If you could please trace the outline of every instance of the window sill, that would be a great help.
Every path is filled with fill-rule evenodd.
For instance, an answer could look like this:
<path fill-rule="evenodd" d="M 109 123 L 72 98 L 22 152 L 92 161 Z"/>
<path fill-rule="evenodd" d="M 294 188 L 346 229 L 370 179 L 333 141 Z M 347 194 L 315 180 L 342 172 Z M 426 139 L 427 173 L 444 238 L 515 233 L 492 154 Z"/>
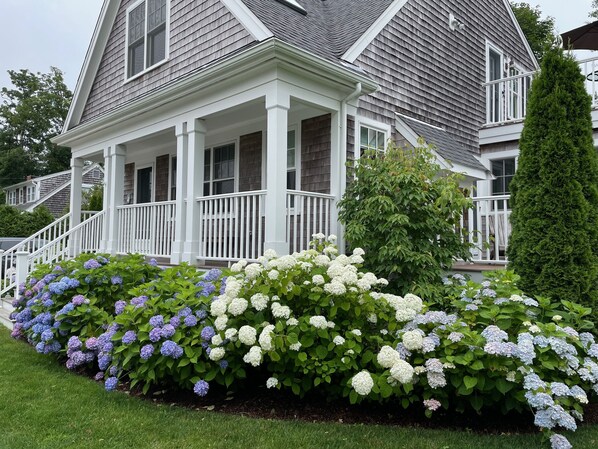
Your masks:
<path fill-rule="evenodd" d="M 131 77 L 124 80 L 123 85 L 127 85 L 126 84 L 135 80 L 141 77 L 151 71 L 163 65 L 169 61 L 169 57 L 157 63 L 138 73 Z"/>

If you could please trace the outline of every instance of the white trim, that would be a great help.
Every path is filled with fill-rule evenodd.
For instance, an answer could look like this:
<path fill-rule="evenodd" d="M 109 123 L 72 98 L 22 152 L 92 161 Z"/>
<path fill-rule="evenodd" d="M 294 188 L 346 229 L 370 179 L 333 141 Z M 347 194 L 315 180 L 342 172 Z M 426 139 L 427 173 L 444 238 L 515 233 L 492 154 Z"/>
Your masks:
<path fill-rule="evenodd" d="M 273 36 L 273 34 L 251 11 L 241 0 L 220 0 L 229 11 L 244 27 L 252 36 L 256 41 L 262 41 Z"/>
<path fill-rule="evenodd" d="M 170 12 L 171 4 L 170 0 L 165 0 L 166 13 L 165 24 L 165 58 L 148 67 L 148 13 L 147 0 L 138 0 L 126 9 L 126 13 L 124 60 L 124 84 L 134 80 L 164 64 L 169 61 L 170 51 Z M 130 12 L 143 3 L 145 4 L 144 13 L 145 11 L 144 24 L 144 37 L 143 35 L 144 44 L 143 49 L 144 69 L 137 73 L 129 77 L 128 73 L 129 69 L 129 20 Z"/>
<path fill-rule="evenodd" d="M 500 56 L 500 64 L 499 64 L 501 72 L 499 80 L 505 77 L 505 65 L 504 61 L 505 55 L 503 51 L 497 46 L 487 39 L 486 38 L 485 45 L 486 62 L 485 65 L 485 75 L 486 83 L 490 82 L 490 65 L 490 52 L 491 50 L 496 53 Z"/>
<path fill-rule="evenodd" d="M 387 144 L 389 138 L 391 138 L 392 132 L 392 126 L 378 121 L 361 116 L 355 116 L 355 133 L 354 152 L 354 156 L 355 160 L 359 159 L 361 155 L 361 126 L 372 129 L 382 132 L 385 134 L 385 152 Z"/>
<path fill-rule="evenodd" d="M 214 174 L 213 166 L 214 162 L 214 156 L 213 149 L 226 146 L 233 144 L 235 157 L 234 164 L 234 171 L 233 178 L 234 182 L 233 193 L 237 193 L 239 190 L 239 176 L 240 170 L 239 166 L 240 150 L 240 136 L 237 136 L 233 139 L 223 141 L 213 144 L 208 143 L 209 136 L 206 133 L 206 141 L 204 149 L 204 153 L 209 150 L 210 152 L 210 177 L 209 181 L 204 178 L 201 189 L 203 197 L 203 193 L 204 185 L 209 182 L 210 186 L 210 194 L 206 196 L 214 196 L 213 190 Z M 218 180 L 226 180 L 231 178 L 224 178 Z"/>
<path fill-rule="evenodd" d="M 532 50 L 515 16 L 510 4 L 509 0 L 502 0 L 514 25 L 529 55 L 536 70 L 541 69 Z"/>
<path fill-rule="evenodd" d="M 397 14 L 407 2 L 409 0 L 394 0 L 393 2 L 378 18 L 358 40 L 344 53 L 341 59 L 351 63 L 353 63 L 366 48 Z"/>
<path fill-rule="evenodd" d="M 294 167 L 296 179 L 295 186 L 295 190 L 301 190 L 301 126 L 301 122 L 295 123 L 289 125 L 287 129 L 287 136 L 289 131 L 295 131 L 295 167 Z M 289 170 L 287 165 L 287 175 Z M 288 150 L 288 144 L 287 146 L 287 152 Z"/>

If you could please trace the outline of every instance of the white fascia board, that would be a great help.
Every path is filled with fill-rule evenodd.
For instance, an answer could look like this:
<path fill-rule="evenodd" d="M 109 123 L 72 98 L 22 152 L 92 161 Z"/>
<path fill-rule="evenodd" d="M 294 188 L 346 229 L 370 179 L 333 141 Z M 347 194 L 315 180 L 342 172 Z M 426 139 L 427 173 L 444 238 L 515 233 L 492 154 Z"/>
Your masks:
<path fill-rule="evenodd" d="M 394 0 L 393 2 L 366 31 L 344 54 L 341 59 L 351 63 L 353 63 L 358 57 L 376 37 L 388 24 L 409 0 Z"/>
<path fill-rule="evenodd" d="M 310 76 L 325 78 L 336 84 L 352 88 L 357 83 L 361 83 L 366 94 L 376 91 L 378 85 L 368 77 L 283 42 L 275 38 L 272 38 L 224 60 L 216 62 L 195 74 L 124 105 L 109 113 L 52 138 L 53 143 L 69 147 L 79 139 L 85 138 L 103 129 L 120 124 L 124 121 L 150 111 L 155 111 L 158 107 L 187 97 L 205 89 L 214 89 L 219 82 L 246 73 L 250 69 L 272 62 L 295 68 Z M 74 157 L 83 157 L 83 154 L 73 154 Z"/>
<path fill-rule="evenodd" d="M 78 124 L 80 120 L 94 81 L 111 31 L 119 9 L 120 0 L 104 0 L 96 26 L 78 79 L 69 111 L 64 124 L 63 131 L 64 132 Z"/>
<path fill-rule="evenodd" d="M 533 63 L 536 70 L 541 69 L 534 54 L 515 16 L 510 4 L 509 0 L 503 0 L 504 5 L 507 10 L 512 21 L 517 30 L 520 37 Z"/>
<path fill-rule="evenodd" d="M 520 139 L 523 128 L 523 122 L 519 122 L 515 123 L 481 128 L 479 132 L 479 142 L 480 146 L 496 143 L 511 141 L 516 141 Z"/>
<path fill-rule="evenodd" d="M 230 12 L 245 28 L 253 37 L 256 41 L 262 41 L 273 36 L 273 34 L 251 11 L 244 3 L 242 0 L 220 0 Z"/>

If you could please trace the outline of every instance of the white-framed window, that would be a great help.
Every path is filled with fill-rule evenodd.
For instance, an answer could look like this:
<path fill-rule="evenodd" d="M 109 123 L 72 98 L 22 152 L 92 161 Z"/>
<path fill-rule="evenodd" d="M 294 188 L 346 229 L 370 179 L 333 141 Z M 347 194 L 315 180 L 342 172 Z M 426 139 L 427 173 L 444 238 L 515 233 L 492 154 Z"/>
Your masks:
<path fill-rule="evenodd" d="M 35 186 L 27 186 L 26 191 L 26 196 L 27 194 L 26 201 L 27 203 L 34 202 L 35 200 Z"/>
<path fill-rule="evenodd" d="M 515 174 L 516 168 L 516 159 L 513 157 L 494 160 L 491 161 L 491 169 L 493 177 L 492 184 L 492 195 L 505 195 L 510 194 L 510 184 Z"/>
<path fill-rule="evenodd" d="M 11 205 L 16 205 L 17 201 L 17 194 L 16 190 L 10 190 L 8 194 L 8 204 Z"/>
<path fill-rule="evenodd" d="M 136 76 L 166 60 L 168 56 L 169 8 L 169 0 L 140 0 L 127 9 L 127 33 L 126 56 L 126 80 Z"/>
<path fill-rule="evenodd" d="M 504 75 L 503 55 L 502 51 L 490 43 L 486 41 L 486 81 L 489 83 L 502 79 Z M 503 114 L 501 108 L 503 87 L 501 82 L 490 84 L 487 88 L 487 119 L 489 123 L 496 123 L 504 120 Z"/>
<path fill-rule="evenodd" d="M 204 170 L 204 187 L 203 192 L 204 196 L 217 195 L 230 193 L 234 193 L 235 189 L 236 143 L 229 143 L 223 145 L 215 146 L 212 148 L 205 149 Z"/>
<path fill-rule="evenodd" d="M 299 151 L 297 143 L 297 129 L 290 129 L 287 133 L 287 190 L 299 190 L 298 165 Z"/>
<path fill-rule="evenodd" d="M 170 159 L 171 168 L 170 171 L 170 199 L 171 201 L 176 200 L 177 175 L 177 156 L 172 156 Z"/>

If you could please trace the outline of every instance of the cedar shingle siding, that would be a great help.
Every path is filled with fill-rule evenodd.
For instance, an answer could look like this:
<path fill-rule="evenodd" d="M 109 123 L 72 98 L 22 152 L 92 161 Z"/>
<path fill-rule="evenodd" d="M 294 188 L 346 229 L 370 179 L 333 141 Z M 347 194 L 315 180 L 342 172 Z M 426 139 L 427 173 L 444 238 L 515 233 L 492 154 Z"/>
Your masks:
<path fill-rule="evenodd" d="M 164 201 L 168 201 L 169 172 L 169 166 L 170 155 L 167 154 L 156 158 L 156 165 L 155 188 L 155 201 L 158 202 Z"/>
<path fill-rule="evenodd" d="M 262 131 L 246 135 L 240 137 L 239 172 L 239 191 L 245 191 L 260 190 L 262 187 Z"/>
<path fill-rule="evenodd" d="M 124 204 L 131 204 L 135 203 L 134 192 L 135 163 L 129 163 L 125 165 L 124 176 L 124 198 L 123 200 Z"/>
<path fill-rule="evenodd" d="M 330 193 L 331 157 L 331 115 L 328 114 L 317 117 L 303 120 L 301 124 L 301 190 L 311 192 L 326 193 Z"/>
<path fill-rule="evenodd" d="M 136 0 L 123 0 L 120 7 L 81 119 L 82 124 L 116 107 L 147 93 L 231 53 L 253 42 L 253 38 L 249 34 L 220 1 L 214 0 L 171 0 L 169 60 L 161 66 L 130 82 L 124 84 L 126 32 L 126 10 Z"/>
<path fill-rule="evenodd" d="M 485 93 L 481 85 L 486 81 L 486 39 L 498 47 L 526 70 L 533 70 L 533 64 L 502 0 L 457 0 L 450 2 L 440 2 L 433 0 L 410 0 L 358 58 L 356 62 L 380 83 L 381 90 L 373 95 L 361 98 L 359 114 L 391 125 L 395 123 L 395 112 L 399 112 L 434 125 L 443 127 L 470 151 L 479 151 L 478 138 L 479 129 L 485 121 Z M 448 26 L 449 12 L 464 21 L 466 28 L 462 31 L 451 31 Z"/>

